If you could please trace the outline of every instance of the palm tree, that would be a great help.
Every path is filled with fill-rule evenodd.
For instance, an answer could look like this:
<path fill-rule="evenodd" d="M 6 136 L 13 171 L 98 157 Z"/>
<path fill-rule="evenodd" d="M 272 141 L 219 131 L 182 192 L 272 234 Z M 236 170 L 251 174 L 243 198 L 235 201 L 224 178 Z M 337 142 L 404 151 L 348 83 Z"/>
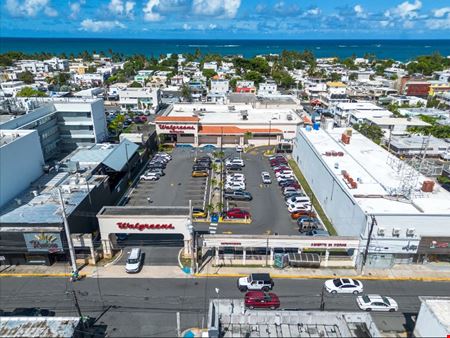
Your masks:
<path fill-rule="evenodd" d="M 216 204 L 216 207 L 218 211 L 222 211 L 224 206 L 224 204 L 220 202 Z"/>
<path fill-rule="evenodd" d="M 247 144 L 248 142 L 248 140 L 252 138 L 253 138 L 253 134 L 251 132 L 247 131 L 246 133 L 245 131 L 244 138 L 246 142 Z"/>

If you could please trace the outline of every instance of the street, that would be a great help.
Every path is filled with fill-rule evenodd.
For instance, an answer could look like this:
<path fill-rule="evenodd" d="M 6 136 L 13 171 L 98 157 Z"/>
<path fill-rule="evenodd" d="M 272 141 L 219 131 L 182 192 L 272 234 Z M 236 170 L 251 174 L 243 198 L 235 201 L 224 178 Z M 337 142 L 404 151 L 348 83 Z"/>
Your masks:
<path fill-rule="evenodd" d="M 108 336 L 136 337 L 141 336 L 176 336 L 176 311 L 181 313 L 181 330 L 191 327 L 207 326 L 207 312 L 210 299 L 217 297 L 215 288 L 219 289 L 219 298 L 243 298 L 243 294 L 238 291 L 235 278 L 197 278 L 175 279 L 137 279 L 131 278 L 113 279 L 88 278 L 76 283 L 70 283 L 67 278 L 1 278 L 0 309 L 7 311 L 20 307 L 38 307 L 56 311 L 56 316 L 68 316 L 77 314 L 72 295 L 68 293 L 72 288 L 76 291 L 82 314 L 97 317 L 104 313 L 98 320 L 96 324 L 104 327 Z M 418 296 L 448 296 L 449 283 L 439 282 L 378 281 L 363 281 L 366 294 L 376 293 L 393 297 L 399 304 L 399 313 L 373 313 L 376 323 L 382 331 L 404 331 L 407 327 L 410 331 L 414 325 L 413 321 L 420 307 Z M 310 280 L 276 279 L 273 291 L 279 295 L 282 309 L 318 310 L 320 305 L 320 297 L 323 280 Z M 358 311 L 354 295 L 329 295 L 325 294 L 325 311 Z"/>

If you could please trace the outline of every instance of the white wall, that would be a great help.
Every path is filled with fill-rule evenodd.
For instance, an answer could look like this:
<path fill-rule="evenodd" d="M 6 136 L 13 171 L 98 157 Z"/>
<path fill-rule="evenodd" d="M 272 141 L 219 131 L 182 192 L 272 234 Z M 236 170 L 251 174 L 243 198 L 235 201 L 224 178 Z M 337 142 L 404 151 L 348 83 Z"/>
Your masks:
<path fill-rule="evenodd" d="M 325 164 L 322 163 L 321 157 L 309 143 L 300 132 L 297 132 L 297 137 L 295 141 L 292 155 L 312 189 L 316 197 L 339 235 L 344 236 L 359 236 L 365 228 L 367 224 L 366 216 L 359 206 L 353 200 L 342 185 L 328 170 Z"/>
<path fill-rule="evenodd" d="M 44 159 L 39 138 L 37 131 L 2 131 L 5 133 L 20 133 L 22 136 L 0 147 L 0 207 L 5 204 L 30 186 L 30 184 L 43 174 Z"/>
<path fill-rule="evenodd" d="M 449 334 L 448 329 L 444 323 L 440 323 L 436 317 L 430 310 L 429 305 L 422 301 L 419 313 L 417 319 L 414 331 L 414 337 L 445 337 Z"/>

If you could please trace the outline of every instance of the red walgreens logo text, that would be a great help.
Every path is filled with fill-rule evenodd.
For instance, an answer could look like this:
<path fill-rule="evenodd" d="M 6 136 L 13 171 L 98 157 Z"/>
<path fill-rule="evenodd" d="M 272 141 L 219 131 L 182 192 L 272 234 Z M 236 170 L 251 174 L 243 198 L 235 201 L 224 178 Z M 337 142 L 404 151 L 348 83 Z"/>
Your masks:
<path fill-rule="evenodd" d="M 162 129 L 173 130 L 171 131 L 178 130 L 195 130 L 195 127 L 192 125 L 160 125 L 160 128 Z"/>
<path fill-rule="evenodd" d="M 171 224 L 156 224 L 136 223 L 130 223 L 118 222 L 117 225 L 120 229 L 133 229 L 137 230 L 142 231 L 146 229 L 152 229 L 156 230 L 163 229 L 165 230 L 170 229 L 175 229 L 173 225 Z"/>

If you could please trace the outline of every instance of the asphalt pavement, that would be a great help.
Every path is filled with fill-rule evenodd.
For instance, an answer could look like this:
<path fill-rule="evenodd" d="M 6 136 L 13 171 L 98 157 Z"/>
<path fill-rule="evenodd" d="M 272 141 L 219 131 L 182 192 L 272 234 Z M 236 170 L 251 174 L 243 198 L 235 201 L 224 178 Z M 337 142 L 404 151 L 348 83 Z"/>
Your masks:
<path fill-rule="evenodd" d="M 240 298 L 244 296 L 237 290 L 235 278 L 187 278 L 185 279 L 137 279 L 133 278 L 115 279 L 103 279 L 89 278 L 76 283 L 70 283 L 67 278 L 1 278 L 0 309 L 9 311 L 19 307 L 38 307 L 56 311 L 56 315 L 67 316 L 76 314 L 73 298 L 68 292 L 74 287 L 83 315 L 99 317 L 96 324 L 105 327 L 108 336 L 134 337 L 151 336 L 176 336 L 176 313 L 180 312 L 182 330 L 191 327 L 200 327 L 207 324 L 207 311 L 210 299 L 217 297 L 215 288 L 219 289 L 219 298 Z M 413 328 L 415 317 L 420 307 L 419 295 L 428 296 L 448 296 L 449 283 L 432 282 L 382 281 L 364 281 L 365 293 L 377 293 L 393 297 L 399 304 L 399 313 L 373 313 L 374 319 L 381 330 L 398 332 Z M 319 310 L 323 280 L 277 280 L 273 291 L 279 295 L 283 309 Z M 329 295 L 325 294 L 325 311 L 358 311 L 354 295 Z"/>

